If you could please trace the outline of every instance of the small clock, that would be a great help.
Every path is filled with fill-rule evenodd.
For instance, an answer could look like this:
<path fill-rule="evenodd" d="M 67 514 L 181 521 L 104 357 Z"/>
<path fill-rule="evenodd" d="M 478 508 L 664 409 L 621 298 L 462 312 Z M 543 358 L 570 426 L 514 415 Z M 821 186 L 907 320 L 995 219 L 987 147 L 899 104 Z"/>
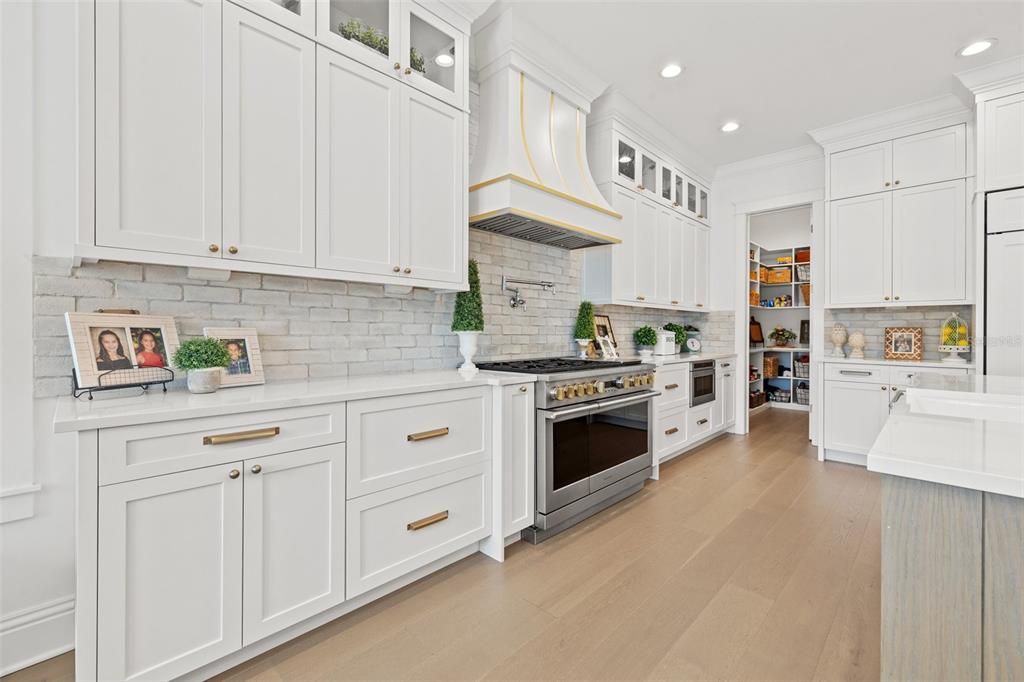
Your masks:
<path fill-rule="evenodd" d="M 691 352 L 699 352 L 702 347 L 700 339 L 693 337 L 686 339 L 686 345 L 687 349 Z"/>

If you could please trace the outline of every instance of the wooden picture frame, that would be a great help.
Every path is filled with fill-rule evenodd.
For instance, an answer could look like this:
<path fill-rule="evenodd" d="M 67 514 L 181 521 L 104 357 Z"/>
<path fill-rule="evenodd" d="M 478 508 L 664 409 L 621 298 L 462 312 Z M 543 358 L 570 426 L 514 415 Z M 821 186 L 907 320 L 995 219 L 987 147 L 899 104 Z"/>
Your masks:
<path fill-rule="evenodd" d="M 884 337 L 884 358 L 888 360 L 900 360 L 921 361 L 923 357 L 923 327 L 886 327 Z"/>
<path fill-rule="evenodd" d="M 758 344 L 764 345 L 764 337 L 761 325 L 752 315 L 750 319 L 749 330 L 750 342 L 751 346 Z"/>
<path fill-rule="evenodd" d="M 602 315 L 594 314 L 594 335 L 595 339 L 607 338 L 615 349 L 617 347 L 617 343 L 615 339 L 614 332 L 610 318 L 606 315 Z M 603 346 L 601 349 L 603 355 Z"/>
<path fill-rule="evenodd" d="M 250 328 L 228 327 L 204 328 L 204 336 L 220 339 L 228 348 L 229 352 L 232 356 L 232 363 L 225 369 L 222 377 L 221 386 L 226 387 L 264 384 L 265 380 L 260 347 L 256 329 Z"/>
<path fill-rule="evenodd" d="M 126 314 L 92 313 L 77 313 L 67 312 L 65 318 L 71 347 L 75 376 L 78 388 L 91 388 L 124 386 L 152 383 L 168 380 L 174 375 L 170 372 L 173 355 L 180 345 L 173 317 Z"/>
<path fill-rule="evenodd" d="M 810 335 L 810 320 L 801 320 L 800 325 L 800 329 L 798 342 L 801 347 L 809 347 L 811 342 Z"/>

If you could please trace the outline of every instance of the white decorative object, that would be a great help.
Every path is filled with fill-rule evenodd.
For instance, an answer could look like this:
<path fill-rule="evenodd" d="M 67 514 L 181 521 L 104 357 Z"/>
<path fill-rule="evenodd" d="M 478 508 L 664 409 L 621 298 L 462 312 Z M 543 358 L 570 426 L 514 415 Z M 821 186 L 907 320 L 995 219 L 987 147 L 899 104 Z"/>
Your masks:
<path fill-rule="evenodd" d="M 606 336 L 601 336 L 596 339 L 602 356 L 605 359 L 618 359 L 619 356 L 614 344 L 610 338 Z"/>
<path fill-rule="evenodd" d="M 967 360 L 959 355 L 962 353 L 969 353 L 971 349 L 969 329 L 965 321 L 960 318 L 958 313 L 954 312 L 944 322 L 940 334 L 940 344 L 937 350 L 949 354 L 941 361 L 952 364 L 965 364 Z"/>
<path fill-rule="evenodd" d="M 849 344 L 851 348 L 850 356 L 848 357 L 855 359 L 862 359 L 865 357 L 864 352 L 864 348 L 866 344 L 866 340 L 862 331 L 857 330 L 849 333 Z"/>
<path fill-rule="evenodd" d="M 478 369 L 472 360 L 478 348 L 478 339 L 480 332 L 476 331 L 457 331 L 459 339 L 459 351 L 465 362 L 459 367 L 459 371 L 463 376 L 470 377 L 477 373 Z"/>
<path fill-rule="evenodd" d="M 652 346 L 648 346 L 638 348 L 638 354 L 641 359 L 645 361 L 649 361 L 653 359 L 654 351 Z"/>
<path fill-rule="evenodd" d="M 832 357 L 845 357 L 845 353 L 843 347 L 847 341 L 848 337 L 847 330 L 842 324 L 837 323 L 832 327 L 831 340 L 833 346 Z"/>
<path fill-rule="evenodd" d="M 194 394 L 204 394 L 216 392 L 220 387 L 224 369 L 219 367 L 190 370 L 187 373 L 187 386 L 190 392 Z"/>
<path fill-rule="evenodd" d="M 583 339 L 577 338 L 576 342 L 579 348 L 579 359 L 588 359 L 588 351 L 591 341 L 590 339 Z"/>

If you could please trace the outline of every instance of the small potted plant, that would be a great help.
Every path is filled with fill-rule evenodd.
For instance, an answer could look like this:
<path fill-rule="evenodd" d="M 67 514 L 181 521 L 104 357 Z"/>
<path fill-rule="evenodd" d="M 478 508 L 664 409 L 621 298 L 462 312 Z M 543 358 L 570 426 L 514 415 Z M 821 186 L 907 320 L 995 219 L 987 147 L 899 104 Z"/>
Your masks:
<path fill-rule="evenodd" d="M 633 336 L 634 343 L 641 358 L 647 360 L 653 358 L 654 347 L 657 342 L 657 332 L 651 327 L 645 325 L 635 330 Z"/>
<path fill-rule="evenodd" d="M 784 347 L 788 346 L 789 342 L 797 338 L 796 334 L 793 332 L 780 326 L 776 326 L 769 335 L 769 339 L 773 340 L 773 345 L 779 347 Z"/>
<path fill-rule="evenodd" d="M 472 359 L 478 348 L 478 337 L 484 328 L 484 324 L 478 264 L 471 258 L 468 262 L 468 276 L 469 290 L 458 293 L 456 297 L 451 330 L 457 333 L 459 337 L 459 350 L 465 362 L 459 368 L 460 372 L 467 376 L 471 376 L 476 373 L 477 369 Z"/>
<path fill-rule="evenodd" d="M 588 355 L 588 350 L 595 337 L 594 330 L 594 315 L 593 304 L 589 301 L 584 300 L 580 304 L 574 332 L 575 340 L 579 347 L 580 359 L 587 359 Z"/>
<path fill-rule="evenodd" d="M 224 368 L 230 364 L 230 355 L 226 347 L 219 339 L 208 337 L 199 337 L 187 340 L 180 345 L 173 356 L 174 365 L 187 372 L 187 384 L 189 391 L 195 394 L 212 393 L 218 390 L 220 386 Z"/>
<path fill-rule="evenodd" d="M 674 341 L 675 345 L 675 350 L 677 354 L 681 352 L 682 346 L 686 341 L 687 334 L 684 327 L 675 323 L 668 323 L 664 325 L 663 329 L 674 332 L 675 337 Z"/>

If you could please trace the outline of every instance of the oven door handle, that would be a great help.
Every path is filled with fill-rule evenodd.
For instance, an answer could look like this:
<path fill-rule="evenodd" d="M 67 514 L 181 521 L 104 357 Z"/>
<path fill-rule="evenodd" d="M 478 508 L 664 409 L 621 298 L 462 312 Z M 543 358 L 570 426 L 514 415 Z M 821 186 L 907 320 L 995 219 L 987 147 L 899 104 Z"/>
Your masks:
<path fill-rule="evenodd" d="M 608 408 L 626 406 L 646 401 L 662 394 L 657 391 L 650 391 L 644 393 L 613 400 L 599 402 L 596 407 L 600 410 Z"/>
<path fill-rule="evenodd" d="M 571 408 L 566 408 L 558 410 L 539 410 L 546 420 L 560 420 L 566 418 L 588 414 L 596 408 L 595 404 L 591 403 L 579 407 Z"/>

